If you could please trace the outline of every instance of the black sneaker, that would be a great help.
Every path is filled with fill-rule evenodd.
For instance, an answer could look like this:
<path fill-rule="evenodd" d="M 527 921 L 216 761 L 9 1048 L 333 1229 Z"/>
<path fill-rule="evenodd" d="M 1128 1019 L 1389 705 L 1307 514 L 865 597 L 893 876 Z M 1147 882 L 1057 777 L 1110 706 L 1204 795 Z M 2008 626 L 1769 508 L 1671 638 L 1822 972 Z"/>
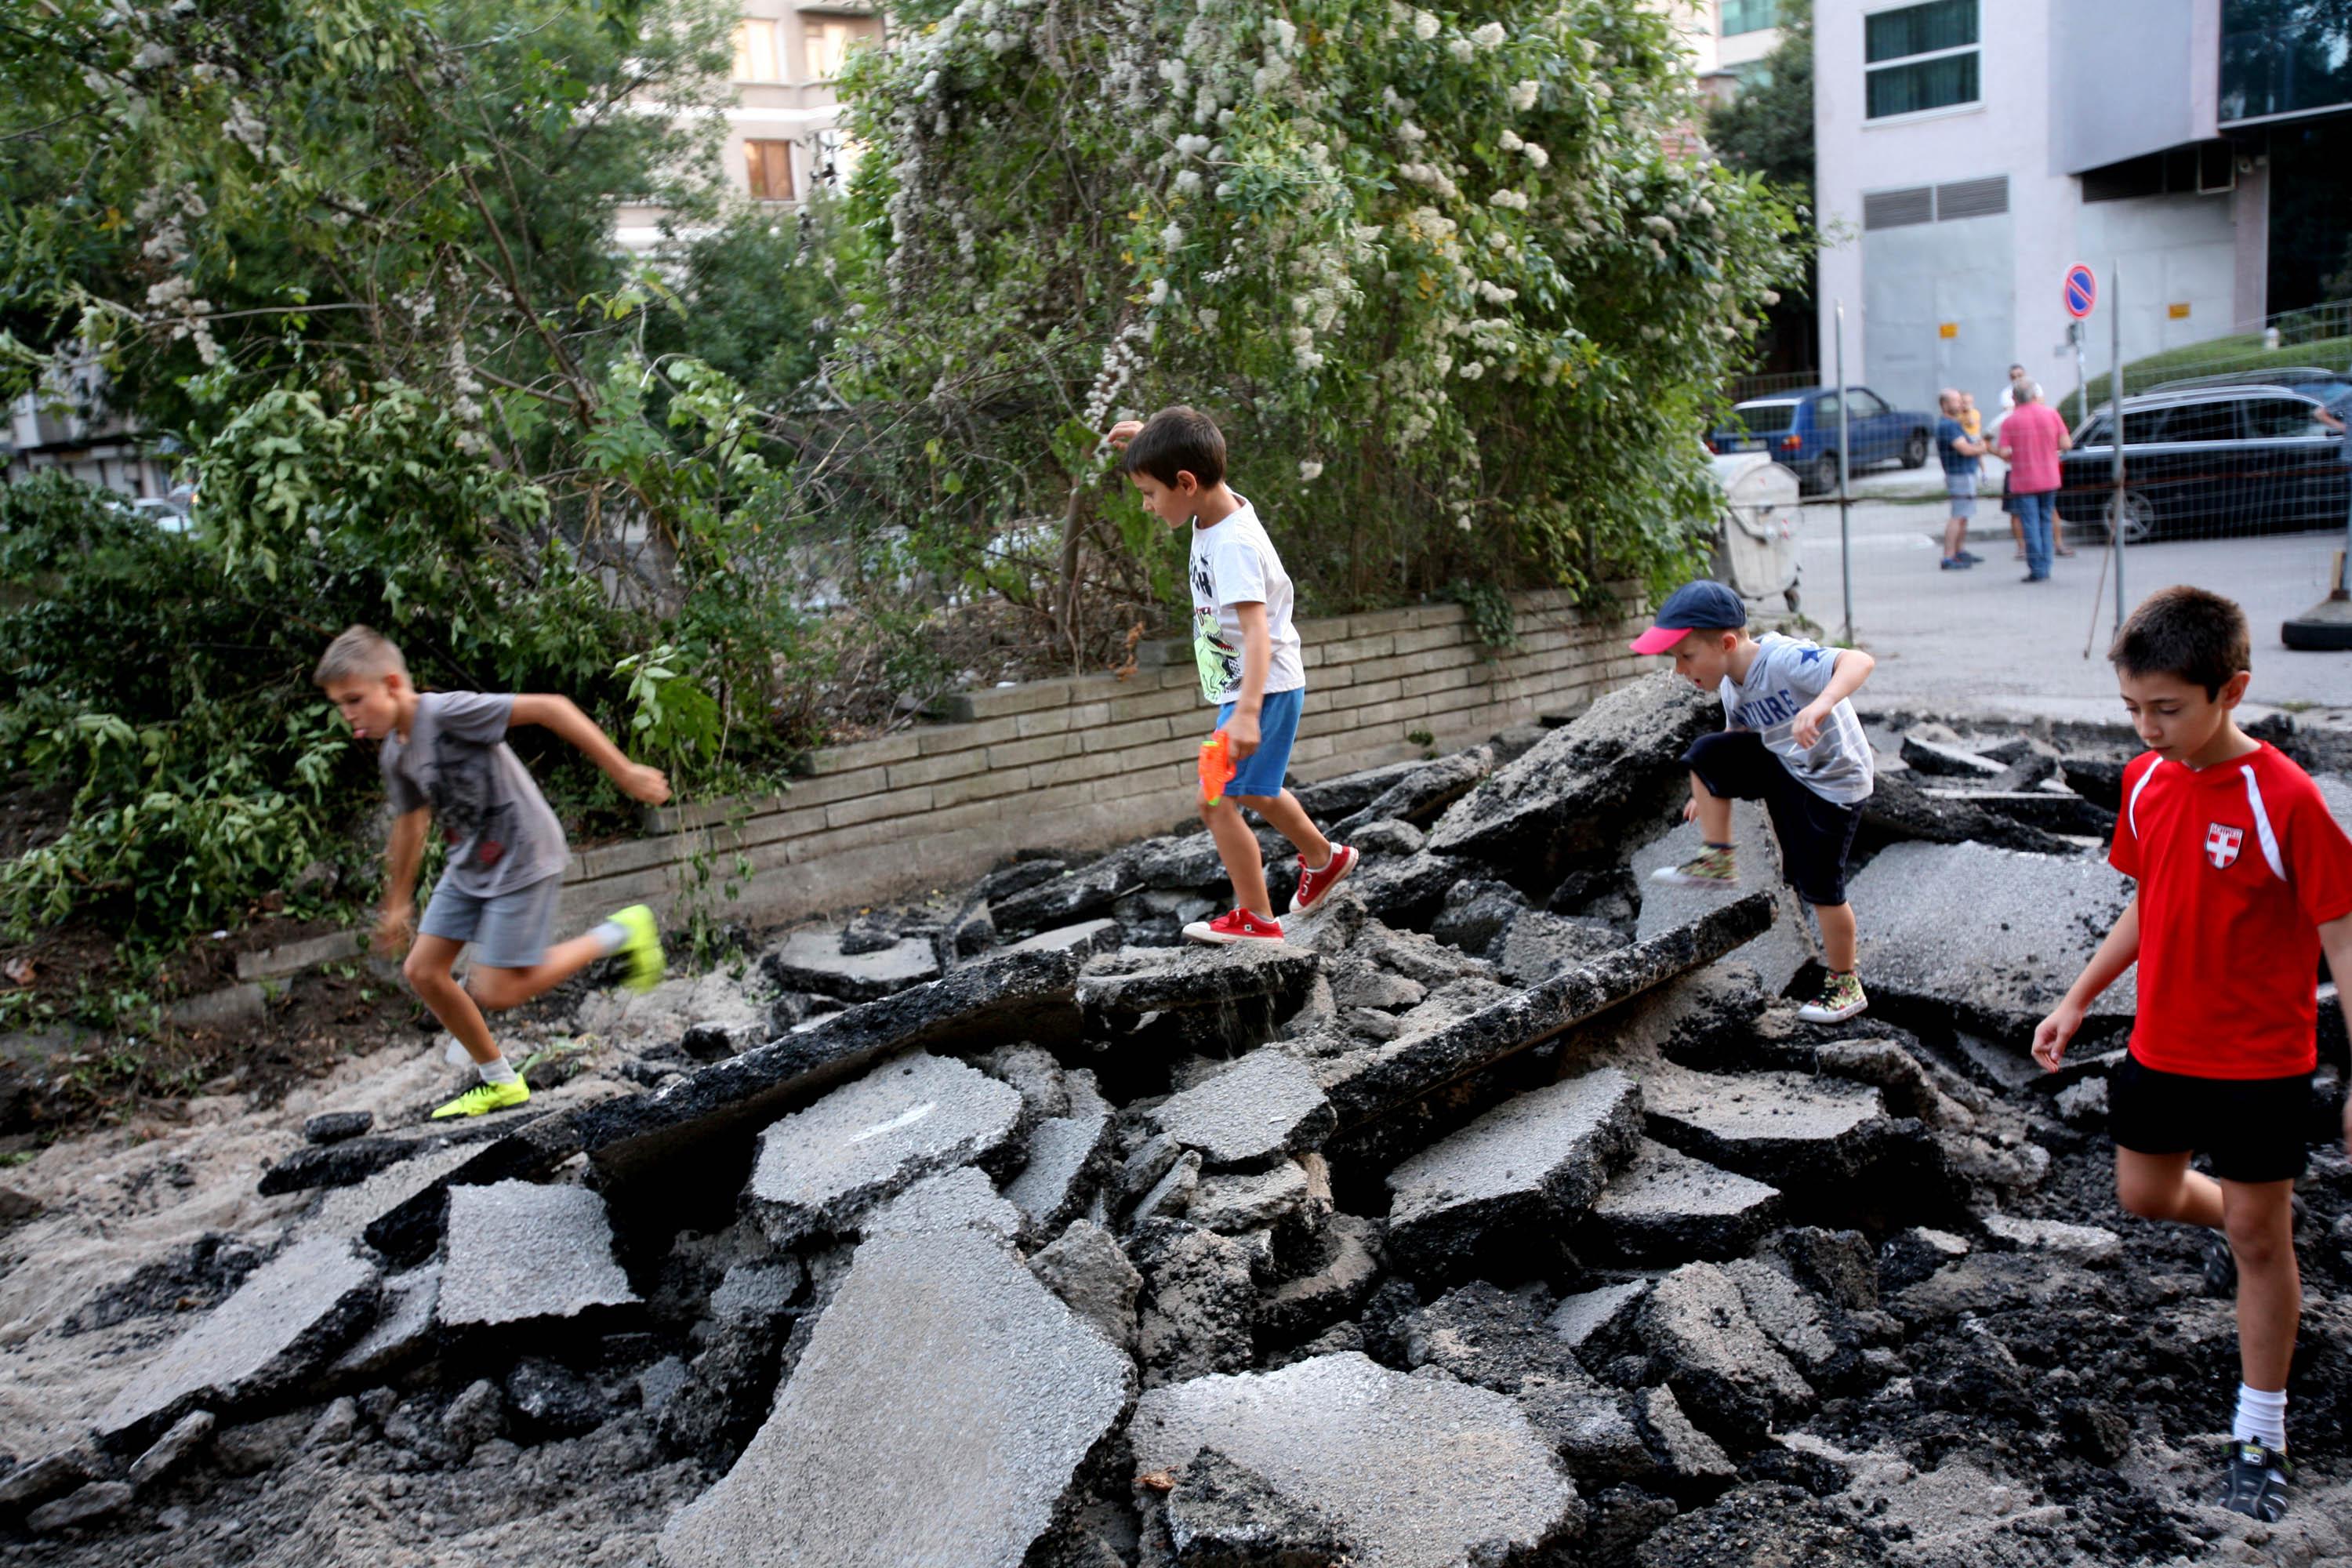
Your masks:
<path fill-rule="evenodd" d="M 2230 1443 L 2221 1507 L 2264 1522 L 2277 1522 L 2285 1511 L 2285 1489 L 2292 1473 L 2286 1456 L 2257 1441 L 2233 1441 Z"/>
<path fill-rule="evenodd" d="M 2238 1271 L 2233 1254 L 2224 1235 L 2217 1232 L 2208 1237 L 2204 1247 L 2202 1267 L 2205 1292 L 2208 1296 L 2221 1299 L 2235 1299 L 2238 1282 Z"/>

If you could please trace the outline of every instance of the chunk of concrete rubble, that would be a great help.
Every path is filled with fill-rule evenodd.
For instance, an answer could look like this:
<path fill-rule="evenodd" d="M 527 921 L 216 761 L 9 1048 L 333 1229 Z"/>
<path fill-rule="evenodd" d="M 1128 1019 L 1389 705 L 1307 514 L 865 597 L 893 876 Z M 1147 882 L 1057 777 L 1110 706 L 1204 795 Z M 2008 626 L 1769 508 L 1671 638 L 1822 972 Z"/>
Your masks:
<path fill-rule="evenodd" d="M 797 1568 L 871 1568 L 871 1564 L 935 1563 L 1016 1565 L 1049 1529 L 1095 1447 L 1115 1429 L 1134 1392 L 1133 1364 L 992 1237 L 970 1230 L 877 1237 L 864 1243 L 759 1433 L 721 1480 L 673 1518 L 657 1544 L 664 1568 L 742 1568 L 746 1563 L 791 1563 Z"/>
<path fill-rule="evenodd" d="M 1751 1484 L 1737 1488 L 1703 1509 L 1680 1514 L 1643 1542 L 1631 1557 L 1632 1568 L 1684 1568 L 1692 1564 L 1738 1563 L 1746 1568 L 1884 1568 L 1893 1561 L 1873 1534 L 1857 1528 L 1851 1516 L 1790 1484 Z"/>
<path fill-rule="evenodd" d="M 1660 673 L 1603 695 L 1574 721 L 1551 734 L 1448 808 L 1429 837 L 1430 850 L 1440 855 L 1473 856 L 1501 867 L 1523 886 L 1549 890 L 1574 858 L 1614 853 L 1629 823 L 1662 811 L 1687 779 L 1678 758 L 1697 737 L 1721 726 L 1719 700 L 1671 676 Z"/>
<path fill-rule="evenodd" d="M 1402 1265 L 1422 1272 L 1444 1273 L 1472 1266 L 1493 1240 L 1523 1247 L 1528 1236 L 1555 1231 L 1580 1215 L 1603 1189 L 1612 1172 L 1630 1158 L 1639 1139 L 1643 1091 L 1621 1071 L 1607 1068 L 1515 1097 L 1391 1170 L 1388 1247 Z"/>
<path fill-rule="evenodd" d="M 2116 1262 L 2122 1257 L 2122 1237 L 2103 1227 L 1996 1214 L 1985 1216 L 1982 1223 L 1987 1233 L 2024 1251 L 2042 1251 L 2063 1255 L 2085 1265 L 2096 1267 Z"/>
<path fill-rule="evenodd" d="M 1145 1281 L 1139 1311 L 1138 1350 L 1147 1387 L 1211 1373 L 1241 1370 L 1250 1364 L 1258 1295 L 1250 1252 L 1241 1242 L 1182 1222 L 1160 1220 L 1140 1228 L 1128 1250 Z"/>
<path fill-rule="evenodd" d="M 1973 1251 L 1967 1256 L 1947 1263 L 1925 1279 L 1895 1291 L 1887 1300 L 1887 1309 L 1912 1329 L 1955 1321 L 1966 1313 L 1982 1317 L 1990 1313 L 2053 1308 L 2113 1310 L 2116 1295 L 2108 1281 L 2063 1254 Z"/>
<path fill-rule="evenodd" d="M 995 1156 L 1013 1142 L 1024 1106 L 1019 1092 L 959 1060 L 918 1051 L 888 1061 L 765 1130 L 743 1201 L 767 1234 L 778 1246 L 792 1246 L 807 1236 L 852 1232 L 866 1211 L 931 1173 Z"/>
<path fill-rule="evenodd" d="M 1604 955 L 1591 963 L 1506 996 L 1464 1018 L 1413 1033 L 1328 1064 L 1321 1076 L 1343 1131 L 1424 1099 L 1442 1087 L 1515 1055 L 1733 950 L 1761 932 L 1773 916 L 1770 896 L 1758 892 L 1723 905 L 1687 925 Z"/>
<path fill-rule="evenodd" d="M 1293 793 L 1315 821 L 1337 823 L 1360 812 L 1381 794 L 1430 764 L 1418 758 L 1363 770 L 1298 787 Z"/>
<path fill-rule="evenodd" d="M 1657 1282 L 1642 1304 L 1635 1329 L 1654 1357 L 1685 1409 L 1714 1436 L 1744 1450 L 1762 1444 L 1773 1422 L 1808 1411 L 1816 1399 L 1815 1391 L 1754 1321 L 1734 1280 L 1712 1262 L 1685 1264 Z"/>
<path fill-rule="evenodd" d="M 1199 1151 L 1210 1170 L 1264 1166 L 1319 1144 L 1334 1127 L 1337 1120 L 1310 1068 L 1285 1050 L 1262 1047 L 1202 1083 L 1171 1097 L 1149 1112 L 1152 1123 L 1181 1145 Z"/>
<path fill-rule="evenodd" d="M 308 1142 L 267 1168 L 257 1188 L 264 1196 L 316 1188 L 342 1188 L 361 1184 L 394 1167 L 415 1161 L 440 1159 L 452 1148 L 484 1145 L 511 1131 L 518 1123 L 537 1120 L 544 1113 L 531 1111 L 504 1124 L 479 1122 L 452 1126 L 447 1121 L 373 1136 L 353 1135 L 321 1143 Z"/>
<path fill-rule="evenodd" d="M 1549 1300 L 1538 1287 L 1508 1291 L 1486 1281 L 1474 1280 L 1407 1314 L 1398 1331 L 1405 1361 L 1415 1370 L 1431 1366 L 1464 1381 L 1509 1394 L 1532 1375 L 1582 1385 L 1587 1378 L 1570 1346 L 1549 1327 Z"/>
<path fill-rule="evenodd" d="M 1527 910 L 1515 914 L 1486 948 L 1485 955 L 1507 983 L 1522 986 L 1537 984 L 1562 972 L 1580 966 L 1630 943 L 1632 939 L 1601 921 L 1560 915 L 1547 910 Z"/>
<path fill-rule="evenodd" d="M 579 1186 L 506 1182 L 451 1190 L 449 1246 L 435 1316 L 448 1327 L 490 1326 L 573 1318 L 593 1308 L 635 1305 L 639 1300 L 613 1256 L 613 1235 L 602 1198 Z"/>
<path fill-rule="evenodd" d="M 436 1312 L 444 1265 L 437 1261 L 384 1279 L 381 1306 L 374 1324 L 334 1362 L 329 1371 L 337 1378 L 362 1378 L 379 1374 L 422 1352 L 434 1341 Z"/>
<path fill-rule="evenodd" d="M 1945 1091 L 1921 1060 L 1895 1040 L 1885 1039 L 1825 1041 L 1809 1049 L 1810 1065 L 1817 1069 L 1879 1088 L 1887 1109 L 1895 1115 L 1915 1117 L 1932 1127 L 1962 1131 L 1976 1126 L 1976 1115 Z"/>
<path fill-rule="evenodd" d="M 1075 952 L 997 952 L 960 967 L 936 982 L 826 1016 L 810 1026 L 726 1060 L 698 1068 L 656 1092 L 609 1100 L 564 1114 L 576 1150 L 584 1149 L 608 1189 L 663 1176 L 681 1160 L 702 1169 L 748 1147 L 756 1134 L 797 1101 L 865 1073 L 879 1061 L 902 1051 L 1028 1039 L 1046 1046 L 1076 1038 L 1080 1020 L 1073 997 L 1082 957 Z"/>
<path fill-rule="evenodd" d="M 1880 773 L 1871 796 L 1863 805 L 1863 825 L 1874 838 L 1940 844 L 1978 843 L 2021 852 L 2064 856 L 2075 854 L 2078 847 L 2057 835 L 1973 803 L 1969 796 L 1931 791 L 1900 773 Z"/>
<path fill-rule="evenodd" d="M 1778 1071 L 1714 1074 L 1664 1067 L 1643 1074 L 1643 1105 L 1650 1136 L 1698 1159 L 1779 1186 L 1818 1188 L 1852 1178 L 1866 1169 L 1885 1121 L 1878 1089 L 1851 1081 Z"/>
<path fill-rule="evenodd" d="M 1337 1523 L 1311 1506 L 1282 1494 L 1266 1479 L 1213 1448 L 1203 1447 L 1175 1478 L 1161 1509 L 1176 1563 L 1194 1568 L 1322 1568 L 1349 1560 L 1353 1547 Z"/>
<path fill-rule="evenodd" d="M 846 952 L 840 933 L 806 931 L 791 933 L 782 943 L 761 956 L 761 966 L 768 977 L 782 989 L 813 992 L 851 1003 L 873 1001 L 940 977 L 940 966 L 929 943 L 903 942 L 879 951 Z"/>
<path fill-rule="evenodd" d="M 320 1237 L 299 1242 L 256 1269 L 234 1293 L 172 1342 L 149 1354 L 95 1423 L 101 1439 L 123 1444 L 153 1435 L 198 1405 L 220 1413 L 298 1388 L 359 1332 L 375 1311 L 380 1288 L 379 1271 L 342 1238 Z"/>
<path fill-rule="evenodd" d="M 1359 1308 L 1379 1282 L 1381 1256 L 1381 1222 L 1343 1213 L 1333 1214 L 1318 1236 L 1315 1260 L 1304 1271 L 1277 1284 L 1260 1302 L 1256 1317 L 1263 1331 L 1272 1337 L 1294 1339 L 1318 1331 Z"/>
<path fill-rule="evenodd" d="M 2105 1125 L 2109 1110 L 2109 1083 L 2107 1078 L 2085 1078 L 2057 1093 L 2053 1101 L 2060 1116 L 2069 1126 L 2087 1130 L 2095 1130 Z"/>
<path fill-rule="evenodd" d="M 1759 1258 L 1743 1258 L 1722 1265 L 1723 1271 L 1734 1283 L 1752 1321 L 1811 1384 L 1817 1387 L 1833 1387 L 1850 1378 L 1860 1365 L 1861 1346 L 1858 1335 L 1821 1301 L 1787 1274 Z"/>
<path fill-rule="evenodd" d="M 1740 889 L 1768 892 L 1775 902 L 1775 919 L 1762 933 L 1727 957 L 1754 967 L 1766 992 L 1779 995 L 1815 954 L 1803 906 L 1785 882 L 1777 840 L 1767 809 L 1759 802 L 1733 802 L 1733 837 L 1737 844 Z M 1643 941 L 1690 921 L 1724 900 L 1725 889 L 1688 887 L 1655 880 L 1653 872 L 1685 863 L 1704 849 L 1705 829 L 1696 822 L 1682 824 L 1635 850 L 1628 866 L 1641 894 L 1633 935 Z"/>
<path fill-rule="evenodd" d="M 1137 1307 L 1143 1279 L 1108 1232 L 1087 1219 L 1074 1219 L 1058 1238 L 1029 1259 L 1030 1271 L 1113 1345 L 1132 1354 L 1138 1339 Z"/>
<path fill-rule="evenodd" d="M 1356 828 L 1380 820 L 1397 820 L 1425 827 L 1450 805 L 1484 782 L 1495 769 L 1496 756 L 1492 748 L 1481 745 L 1434 760 L 1408 773 L 1357 811 L 1336 824 L 1331 832 L 1336 838 L 1346 839 Z"/>
<path fill-rule="evenodd" d="M 329 1145 L 359 1136 L 370 1131 L 374 1121 L 373 1112 L 362 1110 L 326 1112 L 310 1117 L 304 1123 L 303 1135 L 306 1142 L 314 1145 Z"/>
<path fill-rule="evenodd" d="M 1109 1154 L 1112 1110 L 1097 1090 L 1092 1073 L 1079 1070 L 1066 1080 L 1066 1114 L 1038 1121 L 1028 1134 L 1026 1161 L 1018 1175 L 1004 1188 L 1005 1195 L 1026 1218 L 1033 1233 L 1046 1233 L 1072 1218 L 1085 1204 Z"/>
<path fill-rule="evenodd" d="M 162 1480 L 196 1457 L 210 1440 L 217 1421 L 211 1411 L 195 1410 L 180 1418 L 131 1464 L 126 1478 L 133 1489 L 142 1490 Z"/>
<path fill-rule="evenodd" d="M 1249 1001 L 1268 1001 L 1281 1013 L 1296 1006 L 1321 961 L 1313 952 L 1284 942 L 1262 942 L 1218 949 L 1192 944 L 1177 949 L 1131 949 L 1090 959 L 1078 977 L 1076 997 L 1088 1017 L 1110 1020 L 1114 1027 L 1125 1026 L 1145 1015 L 1180 1009 L 1226 1008 Z"/>
<path fill-rule="evenodd" d="M 1075 952 L 1085 958 L 1118 950 L 1121 938 L 1120 922 L 1114 919 L 1101 918 L 1043 931 L 1007 945 L 1003 951 L 1017 952 Z"/>
<path fill-rule="evenodd" d="M 1412 823 L 1388 818 L 1365 821 L 1349 830 L 1345 840 L 1362 856 L 1403 858 L 1420 853 L 1427 842 L 1424 830 Z"/>
<path fill-rule="evenodd" d="M 1147 840 L 1116 849 L 1088 864 L 1068 870 L 1034 886 L 1002 894 L 988 893 L 998 931 L 1013 938 L 1108 915 L 1119 898 L 1147 886 L 1136 870 L 1142 858 L 1171 840 Z"/>
<path fill-rule="evenodd" d="M 1923 793 L 1931 799 L 1959 804 L 2054 834 L 2106 839 L 2112 835 L 2116 816 L 2057 785 L 2007 792 L 1928 789 Z"/>
<path fill-rule="evenodd" d="M 1465 877 L 1479 875 L 1485 868 L 1479 861 L 1423 850 L 1408 856 L 1370 858 L 1345 884 L 1370 914 L 1391 924 L 1409 925 L 1424 921 L 1441 906 L 1447 891 Z"/>
<path fill-rule="evenodd" d="M 1882 1288 L 1891 1291 L 1928 1278 L 1947 1263 L 1967 1257 L 1971 1248 L 1965 1237 L 1939 1229 L 1914 1226 L 1893 1235 L 1881 1246 L 1879 1269 Z"/>
<path fill-rule="evenodd" d="M 2132 896 L 2132 883 L 2097 859 L 2027 855 L 1970 844 L 1946 846 L 1897 844 L 1875 856 L 1851 884 L 1853 900 L 1882 913 L 1863 936 L 1857 960 L 1874 992 L 1940 1009 L 1960 1025 L 2010 1038 L 2028 1037 L 2050 1003 L 2070 984 Z M 2095 1002 L 2076 1050 L 2095 1049 L 2103 1037 L 2118 1032 L 2136 1011 L 2136 987 L 2128 972 Z"/>
<path fill-rule="evenodd" d="M 1781 1195 L 1776 1188 L 1692 1158 L 1666 1145 L 1643 1137 L 1632 1158 L 1593 1204 L 1581 1234 L 1592 1241 L 1597 1253 L 1634 1261 L 1665 1261 L 1696 1258 L 1716 1259 L 1743 1256 L 1772 1226 L 1781 1208 Z"/>
<path fill-rule="evenodd" d="M 1642 1429 L 1672 1489 L 1685 1493 L 1718 1489 L 1736 1478 L 1737 1467 L 1718 1444 L 1692 1424 L 1670 1386 L 1661 1385 L 1642 1390 L 1633 1396 Z"/>
<path fill-rule="evenodd" d="M 1615 1355 L 1633 1337 L 1639 1310 L 1652 1287 L 1648 1279 L 1609 1284 L 1562 1298 L 1546 1321 L 1548 1330 L 1589 1367 Z"/>
<path fill-rule="evenodd" d="M 1900 747 L 1901 760 L 1915 771 L 1936 777 L 1990 780 L 2004 773 L 2004 763 L 1979 754 L 1959 744 L 1938 742 L 1914 731 L 1906 734 Z"/>
<path fill-rule="evenodd" d="M 36 1534 L 53 1533 L 114 1515 L 130 1503 L 135 1495 L 132 1485 L 116 1480 L 89 1483 L 66 1497 L 34 1509 L 26 1516 L 26 1527 Z"/>
<path fill-rule="evenodd" d="M 1222 1234 L 1234 1235 L 1298 1220 L 1307 1214 L 1309 1203 L 1308 1182 L 1299 1164 L 1286 1160 L 1265 1172 L 1234 1172 L 1203 1175 L 1184 1212 L 1191 1222 Z"/>
<path fill-rule="evenodd" d="M 55 1451 L 16 1466 L 0 1479 L 0 1512 L 19 1513 L 99 1478 L 108 1467 L 100 1455 L 85 1442 L 80 1446 Z"/>
<path fill-rule="evenodd" d="M 1482 954 L 1514 920 L 1530 907 L 1525 895 L 1505 881 L 1474 879 L 1459 882 L 1450 890 L 1428 931 L 1436 939 L 1466 953 Z"/>
<path fill-rule="evenodd" d="M 1025 1119 L 1032 1123 L 1040 1119 L 1067 1115 L 1069 1109 L 1067 1079 L 1056 1058 L 1045 1048 L 1025 1041 L 1000 1047 L 974 1064 L 1022 1094 Z"/>
<path fill-rule="evenodd" d="M 1549 1446 L 1507 1396 L 1450 1380 L 1413 1377 L 1382 1367 L 1360 1353 L 1344 1352 L 1305 1360 L 1272 1373 L 1206 1377 L 1146 1392 L 1128 1431 L 1139 1474 L 1178 1470 L 1211 1447 L 1266 1481 L 1280 1495 L 1336 1521 L 1365 1568 L 1402 1568 L 1516 1560 L 1573 1536 L 1582 1525 L 1582 1506 Z"/>
<path fill-rule="evenodd" d="M 884 1235 L 908 1236 L 943 1230 L 980 1229 L 1009 1244 L 1020 1238 L 1025 1219 L 1019 1208 L 1001 1195 L 982 1170 L 964 1165 L 916 1182 L 899 1195 L 871 1209 L 857 1222 L 860 1234 L 866 1239 Z"/>
<path fill-rule="evenodd" d="M 1174 1218 L 1186 1213 L 1201 1182 L 1202 1162 L 1197 1152 L 1184 1151 L 1137 1203 L 1129 1217 L 1130 1226 L 1139 1227 L 1153 1220 Z"/>
<path fill-rule="evenodd" d="M 382 1173 L 347 1193 L 330 1194 L 319 1210 L 319 1223 L 331 1232 L 344 1233 L 354 1224 L 368 1244 L 396 1266 L 415 1267 L 432 1256 L 446 1229 L 448 1191 L 455 1186 L 485 1184 L 502 1180 L 534 1182 L 546 1178 L 579 1151 L 578 1136 L 565 1114 L 551 1114 L 510 1128 L 489 1142 L 425 1156 Z"/>

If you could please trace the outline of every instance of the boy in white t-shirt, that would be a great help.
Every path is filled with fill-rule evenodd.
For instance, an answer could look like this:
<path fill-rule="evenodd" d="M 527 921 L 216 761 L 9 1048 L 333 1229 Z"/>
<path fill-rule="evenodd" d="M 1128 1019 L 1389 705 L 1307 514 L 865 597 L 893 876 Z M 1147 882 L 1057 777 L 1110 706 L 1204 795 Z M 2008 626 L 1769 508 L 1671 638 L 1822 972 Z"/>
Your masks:
<path fill-rule="evenodd" d="M 1356 850 L 1327 840 L 1284 783 L 1306 690 L 1300 640 L 1293 620 L 1293 584 L 1252 505 L 1226 487 L 1224 438 L 1210 416 L 1181 405 L 1157 413 L 1148 421 L 1122 421 L 1108 433 L 1147 510 L 1174 529 L 1190 527 L 1188 576 L 1192 600 L 1192 629 L 1203 700 L 1219 710 L 1216 728 L 1225 731 L 1237 770 L 1220 800 L 1199 806 L 1234 889 L 1236 906 L 1230 913 L 1186 926 L 1186 938 L 1210 944 L 1282 941 L 1283 931 L 1272 910 L 1259 845 L 1240 810 L 1247 806 L 1281 833 L 1299 852 L 1298 887 L 1286 912 L 1306 915 L 1356 867 Z"/>
<path fill-rule="evenodd" d="M 1807 1022 L 1839 1022 L 1864 1012 L 1868 1001 L 1855 972 L 1858 931 L 1844 888 L 1846 867 L 1863 808 L 1874 787 L 1874 763 L 1862 725 L 1849 700 L 1874 667 L 1870 655 L 1771 634 L 1759 640 L 1748 634 L 1747 607 L 1737 593 L 1718 583 L 1699 579 L 1677 590 L 1660 606 L 1654 626 L 1629 646 L 1638 654 L 1673 656 L 1675 672 L 1721 699 L 1727 730 L 1700 737 L 1685 754 L 1694 796 L 1683 815 L 1704 827 L 1704 848 L 1690 861 L 1653 873 L 1659 881 L 1727 889 L 1738 881 L 1731 832 L 1733 799 L 1763 799 L 1780 842 L 1786 880 L 1816 912 L 1828 973 L 1822 994 L 1799 1009 Z"/>

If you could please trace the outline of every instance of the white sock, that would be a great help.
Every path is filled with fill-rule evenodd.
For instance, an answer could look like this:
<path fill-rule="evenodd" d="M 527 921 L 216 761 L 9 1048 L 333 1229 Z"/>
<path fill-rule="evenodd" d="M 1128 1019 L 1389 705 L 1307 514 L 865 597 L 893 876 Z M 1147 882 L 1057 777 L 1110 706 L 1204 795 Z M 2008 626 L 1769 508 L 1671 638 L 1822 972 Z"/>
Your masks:
<path fill-rule="evenodd" d="M 501 1086 L 514 1083 L 519 1080 L 516 1072 L 501 1053 L 488 1062 L 475 1064 L 478 1074 L 484 1083 Z"/>
<path fill-rule="evenodd" d="M 2235 1441 L 2258 1441 L 2283 1454 L 2286 1448 L 2284 1416 L 2288 1396 L 2284 1390 L 2273 1392 L 2261 1391 L 2241 1383 L 2232 1426 L 2232 1436 Z"/>
<path fill-rule="evenodd" d="M 597 941 L 602 952 L 608 955 L 617 951 L 630 938 L 628 929 L 615 921 L 606 921 L 596 926 L 589 934 Z"/>

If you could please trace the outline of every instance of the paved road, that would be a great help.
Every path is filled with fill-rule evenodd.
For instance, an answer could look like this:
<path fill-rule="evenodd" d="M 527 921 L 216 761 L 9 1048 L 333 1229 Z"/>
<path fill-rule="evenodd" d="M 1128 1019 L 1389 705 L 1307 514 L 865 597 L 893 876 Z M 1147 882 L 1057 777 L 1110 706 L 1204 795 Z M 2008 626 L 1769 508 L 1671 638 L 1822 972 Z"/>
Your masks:
<path fill-rule="evenodd" d="M 1986 562 L 1965 574 L 1938 571 L 1943 506 L 1870 500 L 1851 509 L 1856 639 L 1880 661 L 1867 690 L 1870 705 L 2107 721 L 2123 717 L 2105 651 L 2115 620 L 2113 584 L 2099 592 L 2101 554 L 2085 543 L 2074 558 L 2056 561 L 2053 581 L 2028 586 L 2006 535 L 1971 544 Z M 2126 552 L 2126 588 L 2132 603 L 2158 587 L 2189 583 L 2227 595 L 2246 607 L 2253 634 L 2254 675 L 2250 701 L 2334 709 L 2352 721 L 2352 654 L 2289 651 L 2279 642 L 2279 624 L 2325 596 L 2335 553 L 2345 542 L 2338 532 L 2159 542 Z M 1831 638 L 1838 636 L 1843 619 L 1838 508 L 1807 506 L 1801 529 L 1803 610 Z M 1980 501 L 1979 525 L 2003 523 L 1995 500 Z"/>

